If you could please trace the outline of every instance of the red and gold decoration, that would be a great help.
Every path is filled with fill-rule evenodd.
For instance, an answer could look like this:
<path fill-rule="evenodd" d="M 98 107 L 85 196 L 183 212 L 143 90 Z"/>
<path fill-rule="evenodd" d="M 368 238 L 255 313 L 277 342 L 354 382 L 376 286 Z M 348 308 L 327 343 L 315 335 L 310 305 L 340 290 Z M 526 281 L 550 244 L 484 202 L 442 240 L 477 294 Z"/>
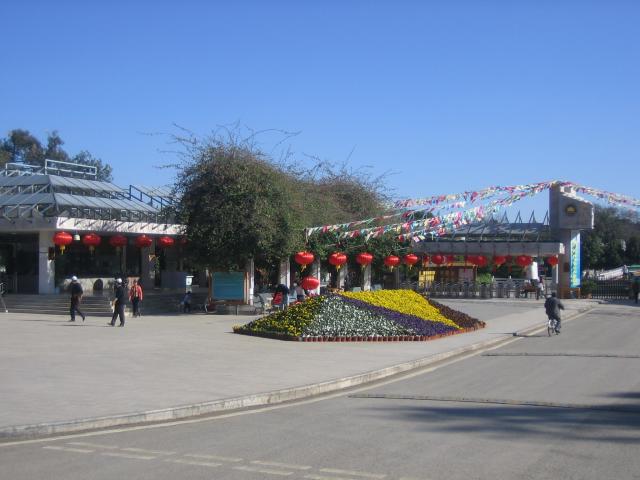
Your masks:
<path fill-rule="evenodd" d="M 328 260 L 331 265 L 335 266 L 336 270 L 339 270 L 343 264 L 344 265 L 347 261 L 347 257 L 344 253 L 338 252 L 334 252 L 329 256 Z"/>
<path fill-rule="evenodd" d="M 109 238 L 109 244 L 115 248 L 118 253 L 120 252 L 122 247 L 127 245 L 128 241 L 127 237 L 126 237 L 122 235 L 115 235 Z"/>
<path fill-rule="evenodd" d="M 88 247 L 92 255 L 95 250 L 95 247 L 99 245 L 101 242 L 101 237 L 98 235 L 92 232 L 87 234 L 82 237 L 82 243 Z"/>
<path fill-rule="evenodd" d="M 67 232 L 62 231 L 56 233 L 53 237 L 54 244 L 60 248 L 61 254 L 64 254 L 64 249 L 65 251 L 66 246 L 72 243 L 73 239 L 72 235 Z"/>
<path fill-rule="evenodd" d="M 301 271 L 304 271 L 306 267 L 312 263 L 315 258 L 313 253 L 305 251 L 302 251 L 295 254 L 294 258 L 295 262 L 301 265 Z"/>
<path fill-rule="evenodd" d="M 445 257 L 442 255 L 438 254 L 436 255 L 432 255 L 431 258 L 432 263 L 433 263 L 438 266 L 442 265 L 445 261 Z"/>
<path fill-rule="evenodd" d="M 359 253 L 356 257 L 356 262 L 360 265 L 361 265 L 362 269 L 366 268 L 366 266 L 371 264 L 373 260 L 373 256 L 372 254 L 367 252 L 362 252 L 364 253 Z"/>
<path fill-rule="evenodd" d="M 419 257 L 416 255 L 412 253 L 404 255 L 403 260 L 402 260 L 404 264 L 408 266 L 408 269 L 412 269 L 413 266 L 419 261 Z"/>
<path fill-rule="evenodd" d="M 398 266 L 400 263 L 400 258 L 394 255 L 390 255 L 386 257 L 385 257 L 383 261 L 383 263 L 393 271 L 394 267 Z"/>
<path fill-rule="evenodd" d="M 506 263 L 507 259 L 507 257 L 505 256 L 494 256 L 493 259 L 493 264 L 497 267 L 499 267 L 505 263 Z"/>
<path fill-rule="evenodd" d="M 138 236 L 135 241 L 136 246 L 139 248 L 145 248 L 151 246 L 153 242 L 152 238 L 148 237 L 148 236 L 144 234 L 139 236 Z"/>
<path fill-rule="evenodd" d="M 301 284 L 300 282 L 301 287 L 305 290 L 314 290 L 318 288 L 320 284 L 320 282 L 317 278 L 309 276 L 302 279 Z"/>
<path fill-rule="evenodd" d="M 516 257 L 515 261 L 517 265 L 523 268 L 524 268 L 531 264 L 532 260 L 531 256 L 525 255 L 520 255 Z"/>
<path fill-rule="evenodd" d="M 171 247 L 175 244 L 175 240 L 171 237 L 167 236 L 163 236 L 158 239 L 158 245 L 162 248 L 167 248 Z"/>

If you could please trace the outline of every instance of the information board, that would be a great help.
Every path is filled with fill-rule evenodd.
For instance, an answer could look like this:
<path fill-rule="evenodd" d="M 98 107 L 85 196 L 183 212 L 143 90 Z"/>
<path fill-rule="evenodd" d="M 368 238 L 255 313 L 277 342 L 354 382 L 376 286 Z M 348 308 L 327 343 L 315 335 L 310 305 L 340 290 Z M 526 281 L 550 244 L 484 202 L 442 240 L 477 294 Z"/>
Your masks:
<path fill-rule="evenodd" d="M 244 272 L 213 272 L 213 298 L 216 300 L 244 300 Z"/>

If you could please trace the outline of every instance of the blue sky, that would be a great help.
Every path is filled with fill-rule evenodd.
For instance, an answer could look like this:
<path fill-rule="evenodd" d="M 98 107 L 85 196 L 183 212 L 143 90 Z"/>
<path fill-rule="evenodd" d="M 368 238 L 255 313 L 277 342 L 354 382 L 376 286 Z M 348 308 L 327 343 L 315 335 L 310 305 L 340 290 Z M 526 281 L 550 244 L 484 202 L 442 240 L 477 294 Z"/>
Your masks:
<path fill-rule="evenodd" d="M 640 36 L 640 2 L 632 1 L 356 1 L 182 1 L 38 2 L 25 0 L 4 2 L 1 10 L 2 74 L 0 78 L 0 133 L 23 127 L 43 139 L 48 131 L 58 129 L 71 154 L 85 148 L 114 167 L 116 183 L 167 184 L 173 179 L 170 171 L 153 168 L 172 161 L 166 136 L 146 133 L 175 131 L 174 123 L 203 135 L 220 125 L 238 121 L 256 130 L 271 128 L 302 132 L 288 143 L 293 151 L 339 162 L 349 157 L 353 168 L 368 166 L 373 174 L 394 171 L 387 181 L 398 197 L 416 197 L 555 179 L 567 180 L 640 198 Z"/>

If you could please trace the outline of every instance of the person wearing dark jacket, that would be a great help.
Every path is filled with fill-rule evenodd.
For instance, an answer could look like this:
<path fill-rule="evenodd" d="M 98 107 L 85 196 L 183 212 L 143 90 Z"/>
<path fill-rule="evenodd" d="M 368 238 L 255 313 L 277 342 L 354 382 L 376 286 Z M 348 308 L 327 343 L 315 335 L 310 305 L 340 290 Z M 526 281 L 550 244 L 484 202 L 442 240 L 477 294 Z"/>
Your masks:
<path fill-rule="evenodd" d="M 553 319 L 557 321 L 555 332 L 560 334 L 561 322 L 561 317 L 560 310 L 564 310 L 564 306 L 560 300 L 556 298 L 556 293 L 554 292 L 547 298 L 544 305 L 546 313 L 549 319 Z"/>
<path fill-rule="evenodd" d="M 83 290 L 76 276 L 73 276 L 71 280 L 70 289 L 71 298 L 70 313 L 71 318 L 69 321 L 74 323 L 76 311 L 82 318 L 83 322 L 85 321 L 85 314 L 79 310 L 79 305 L 82 299 L 83 294 Z"/>
<path fill-rule="evenodd" d="M 125 291 L 122 279 L 118 278 L 116 281 L 115 295 L 114 306 L 114 310 L 111 322 L 108 324 L 111 326 L 115 326 L 115 322 L 118 315 L 120 320 L 119 326 L 123 327 L 125 323 L 125 315 L 124 311 L 125 301 Z"/>
<path fill-rule="evenodd" d="M 640 291 L 640 278 L 636 278 L 633 283 L 632 286 L 632 291 L 635 301 L 636 304 L 638 304 L 638 299 Z"/>

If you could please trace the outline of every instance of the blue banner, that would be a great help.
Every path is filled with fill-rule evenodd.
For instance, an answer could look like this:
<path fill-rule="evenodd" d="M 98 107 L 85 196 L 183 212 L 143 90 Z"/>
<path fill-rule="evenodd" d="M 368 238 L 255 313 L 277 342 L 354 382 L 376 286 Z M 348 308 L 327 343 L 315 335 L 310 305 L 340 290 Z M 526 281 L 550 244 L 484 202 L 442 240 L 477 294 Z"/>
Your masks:
<path fill-rule="evenodd" d="M 580 230 L 573 230 L 571 234 L 570 251 L 570 288 L 578 288 L 581 284 L 581 267 L 580 244 Z"/>

